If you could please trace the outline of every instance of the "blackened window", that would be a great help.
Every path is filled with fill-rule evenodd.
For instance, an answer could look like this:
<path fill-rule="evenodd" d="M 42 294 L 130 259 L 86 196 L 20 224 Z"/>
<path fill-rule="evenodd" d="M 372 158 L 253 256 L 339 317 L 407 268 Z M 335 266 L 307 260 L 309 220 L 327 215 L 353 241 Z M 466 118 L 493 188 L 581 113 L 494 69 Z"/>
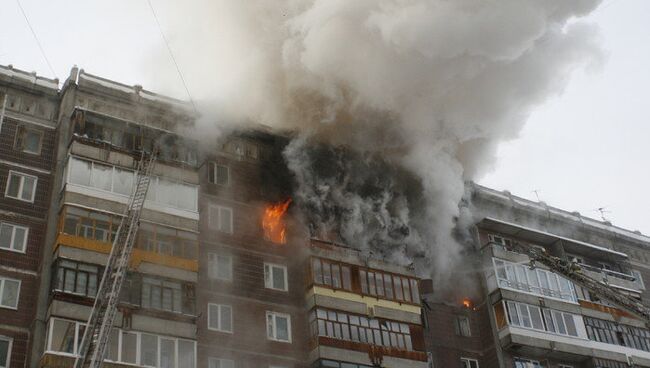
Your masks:
<path fill-rule="evenodd" d="M 228 166 L 222 165 L 214 162 L 210 162 L 208 169 L 208 178 L 210 183 L 221 185 L 228 185 L 230 182 L 230 171 Z"/>
<path fill-rule="evenodd" d="M 59 291 L 92 297 L 96 295 L 97 291 L 99 274 L 99 266 L 62 259 L 57 262 L 56 275 L 54 282 L 54 289 Z"/>

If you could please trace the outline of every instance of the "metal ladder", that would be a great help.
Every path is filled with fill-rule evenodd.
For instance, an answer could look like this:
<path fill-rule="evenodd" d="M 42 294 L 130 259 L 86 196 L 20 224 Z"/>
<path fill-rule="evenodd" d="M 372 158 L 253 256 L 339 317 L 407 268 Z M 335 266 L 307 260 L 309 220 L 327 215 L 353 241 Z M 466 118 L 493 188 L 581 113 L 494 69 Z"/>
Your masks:
<path fill-rule="evenodd" d="M 520 243 L 513 242 L 512 247 L 515 251 L 526 254 L 531 258 L 531 263 L 538 262 L 543 264 L 553 271 L 564 276 L 579 285 L 593 293 L 598 297 L 607 301 L 631 313 L 644 320 L 647 326 L 650 327 L 650 309 L 639 301 L 622 293 L 617 291 L 605 283 L 584 274 L 579 264 L 550 255 L 544 250 L 524 245 Z"/>
<path fill-rule="evenodd" d="M 135 241 L 142 210 L 151 179 L 152 171 L 155 162 L 156 152 L 147 153 L 143 150 L 137 167 L 135 189 L 130 197 L 127 207 L 116 234 L 103 276 L 101 280 L 94 304 L 86 326 L 74 367 L 79 368 L 98 368 L 102 366 L 116 314 L 121 290 L 127 271 L 129 261 Z"/>

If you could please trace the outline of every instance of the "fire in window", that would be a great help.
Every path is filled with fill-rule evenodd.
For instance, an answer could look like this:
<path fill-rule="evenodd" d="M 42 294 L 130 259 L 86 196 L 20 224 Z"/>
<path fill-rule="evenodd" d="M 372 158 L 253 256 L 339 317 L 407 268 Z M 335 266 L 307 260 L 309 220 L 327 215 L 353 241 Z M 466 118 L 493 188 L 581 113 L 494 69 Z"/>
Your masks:
<path fill-rule="evenodd" d="M 267 206 L 265 209 L 263 217 L 262 224 L 265 239 L 278 244 L 282 244 L 286 243 L 286 225 L 283 218 L 292 200 L 290 198 L 285 201 L 280 203 Z"/>

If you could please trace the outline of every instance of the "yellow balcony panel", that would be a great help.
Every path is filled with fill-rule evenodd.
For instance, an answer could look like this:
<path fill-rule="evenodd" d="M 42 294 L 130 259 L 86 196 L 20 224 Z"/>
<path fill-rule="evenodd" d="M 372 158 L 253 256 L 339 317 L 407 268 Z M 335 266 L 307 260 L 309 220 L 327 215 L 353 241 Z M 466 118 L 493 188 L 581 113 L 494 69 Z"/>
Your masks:
<path fill-rule="evenodd" d="M 363 303 L 372 308 L 378 307 L 391 309 L 420 315 L 421 311 L 421 307 L 416 305 L 401 303 L 384 299 L 362 295 L 346 291 L 332 289 L 315 285 L 308 291 L 307 296 L 308 298 L 314 295 L 321 295 L 333 298 L 336 298 L 359 303 Z"/>
<path fill-rule="evenodd" d="M 193 272 L 198 272 L 198 260 L 194 260 L 161 254 L 136 248 L 133 250 L 129 264 L 131 268 L 137 268 L 141 263 L 146 262 L 185 270 Z M 91 239 L 60 233 L 55 244 L 54 252 L 61 245 L 98 252 L 98 253 L 109 254 L 111 250 L 112 244 Z"/>

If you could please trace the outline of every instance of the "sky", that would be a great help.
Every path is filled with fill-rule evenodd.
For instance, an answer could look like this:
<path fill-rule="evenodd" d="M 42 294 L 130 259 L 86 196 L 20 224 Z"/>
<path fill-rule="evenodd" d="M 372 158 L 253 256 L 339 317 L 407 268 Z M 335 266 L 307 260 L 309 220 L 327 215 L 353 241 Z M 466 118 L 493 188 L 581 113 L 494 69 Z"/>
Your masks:
<path fill-rule="evenodd" d="M 533 200 L 539 199 L 550 205 L 595 218 L 602 218 L 598 208 L 604 208 L 603 216 L 617 226 L 650 234 L 650 196 L 646 195 L 650 174 L 650 112 L 649 108 L 650 64 L 650 0 L 604 0 L 603 4 L 586 19 L 599 26 L 606 59 L 600 68 L 576 71 L 566 89 L 537 108 L 518 137 L 501 145 L 496 165 L 490 173 L 477 181 L 481 184 Z M 0 65 L 12 64 L 17 68 L 64 80 L 74 64 L 91 73 L 128 84 L 143 84 L 145 88 L 156 90 L 156 78 L 146 64 L 152 54 L 160 55 L 162 38 L 146 0 L 85 1 L 81 0 L 52 1 L 38 0 L 19 0 L 52 68 L 48 66 L 16 0 L 0 0 Z M 159 63 L 171 73 L 176 73 L 173 61 L 163 58 Z M 177 97 L 185 98 L 180 78 L 177 85 L 158 92 L 181 91 Z M 163 26 L 172 15 L 160 12 L 158 16 Z M 158 2 L 170 0 L 152 0 L 154 7 Z"/>

